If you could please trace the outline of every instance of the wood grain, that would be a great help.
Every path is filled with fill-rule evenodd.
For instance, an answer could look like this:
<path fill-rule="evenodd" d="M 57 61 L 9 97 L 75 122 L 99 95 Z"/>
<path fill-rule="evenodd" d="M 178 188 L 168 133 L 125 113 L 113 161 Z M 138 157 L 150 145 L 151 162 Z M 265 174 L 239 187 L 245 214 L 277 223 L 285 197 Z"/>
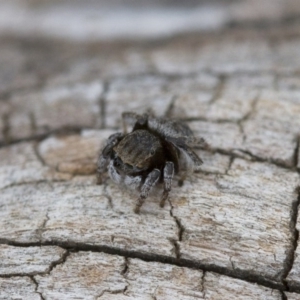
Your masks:
<path fill-rule="evenodd" d="M 107 13 L 99 19 L 98 10 L 91 16 L 93 4 L 71 4 L 48 0 L 47 5 L 33 1 L 4 1 L 0 3 L 1 20 L 0 32 L 0 299 L 292 299 L 299 299 L 300 291 L 299 205 L 300 135 L 300 55 L 299 4 L 297 0 L 282 2 L 250 0 L 197 4 L 187 1 L 186 13 L 198 14 L 196 23 L 190 23 L 184 35 L 178 26 L 178 18 L 186 18 L 182 10 L 166 1 L 164 5 L 155 1 L 151 4 L 156 10 L 146 10 L 142 4 L 135 6 L 130 15 L 124 12 L 122 40 L 116 33 L 116 7 L 122 12 L 122 5 L 103 2 Z M 205 138 L 210 147 L 195 150 L 204 162 L 200 171 L 189 176 L 180 188 L 175 177 L 170 197 L 163 209 L 158 206 L 163 185 L 158 185 L 142 207 L 140 215 L 132 213 L 138 196 L 105 177 L 102 185 L 96 185 L 95 170 L 99 152 L 110 135 L 122 129 L 121 112 L 131 110 L 142 112 L 150 108 L 156 115 L 185 120 L 197 135 Z M 150 13 L 170 30 L 169 34 L 158 33 L 150 38 L 149 26 L 126 26 L 134 21 L 144 22 Z M 62 31 L 57 29 L 60 20 L 72 12 Z M 106 27 L 94 27 L 105 19 Z M 111 35 L 103 37 L 103 30 L 111 30 Z M 44 23 L 37 27 L 38 16 Z"/>

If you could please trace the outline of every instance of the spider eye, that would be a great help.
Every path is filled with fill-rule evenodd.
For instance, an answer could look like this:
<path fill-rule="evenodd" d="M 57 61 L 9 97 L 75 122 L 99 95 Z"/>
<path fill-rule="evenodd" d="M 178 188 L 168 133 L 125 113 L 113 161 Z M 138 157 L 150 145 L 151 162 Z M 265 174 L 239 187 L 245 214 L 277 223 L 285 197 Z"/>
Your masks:
<path fill-rule="evenodd" d="M 151 149 L 150 154 L 152 157 L 155 153 L 155 150 L 153 149 Z"/>
<path fill-rule="evenodd" d="M 115 167 L 119 167 L 121 164 L 121 160 L 118 158 L 117 157 L 114 161 L 114 165 Z"/>

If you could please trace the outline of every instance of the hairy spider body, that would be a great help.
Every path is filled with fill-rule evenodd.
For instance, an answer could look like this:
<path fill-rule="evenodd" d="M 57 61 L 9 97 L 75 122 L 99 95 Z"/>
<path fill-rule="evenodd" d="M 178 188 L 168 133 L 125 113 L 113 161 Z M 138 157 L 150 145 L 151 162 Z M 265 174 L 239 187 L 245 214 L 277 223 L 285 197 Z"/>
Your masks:
<path fill-rule="evenodd" d="M 140 190 L 140 195 L 136 204 L 135 211 L 137 214 L 144 201 L 148 196 L 151 189 L 159 182 L 164 182 L 164 190 L 161 199 L 160 206 L 163 207 L 171 189 L 172 181 L 174 174 L 180 173 L 181 177 L 178 184 L 182 184 L 187 174 L 200 168 L 202 161 L 192 149 L 195 145 L 202 145 L 206 142 L 202 139 L 195 138 L 190 128 L 184 123 L 162 118 L 156 118 L 146 114 L 140 115 L 130 112 L 122 113 L 124 129 L 124 133 L 117 133 L 110 136 L 98 159 L 97 170 L 98 181 L 100 184 L 102 175 L 108 168 L 108 173 L 112 180 L 119 184 L 124 184 L 133 189 Z M 127 124 L 133 125 L 132 132 L 127 133 Z"/>

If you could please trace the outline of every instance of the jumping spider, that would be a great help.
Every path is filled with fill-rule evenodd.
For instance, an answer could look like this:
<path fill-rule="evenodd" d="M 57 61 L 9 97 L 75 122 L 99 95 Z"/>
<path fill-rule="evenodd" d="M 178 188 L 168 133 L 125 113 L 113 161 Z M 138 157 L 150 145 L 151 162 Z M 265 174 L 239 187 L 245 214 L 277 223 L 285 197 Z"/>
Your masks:
<path fill-rule="evenodd" d="M 102 175 L 108 168 L 108 174 L 114 182 L 128 186 L 133 189 L 139 190 L 140 194 L 135 207 L 135 213 L 139 213 L 140 208 L 145 200 L 148 196 L 151 189 L 158 182 L 164 182 L 164 189 L 161 197 L 160 206 L 163 207 L 171 189 L 172 179 L 175 173 L 181 175 L 179 184 L 182 184 L 188 173 L 199 169 L 203 162 L 192 149 L 195 146 L 201 146 L 205 145 L 204 139 L 194 137 L 193 133 L 187 125 L 181 122 L 162 118 L 157 118 L 148 114 L 139 115 L 132 112 L 124 112 L 122 116 L 124 129 L 124 133 L 115 133 L 109 137 L 106 144 L 99 157 L 97 164 L 97 173 L 98 183 L 102 183 Z M 127 125 L 133 125 L 132 131 L 127 134 Z"/>

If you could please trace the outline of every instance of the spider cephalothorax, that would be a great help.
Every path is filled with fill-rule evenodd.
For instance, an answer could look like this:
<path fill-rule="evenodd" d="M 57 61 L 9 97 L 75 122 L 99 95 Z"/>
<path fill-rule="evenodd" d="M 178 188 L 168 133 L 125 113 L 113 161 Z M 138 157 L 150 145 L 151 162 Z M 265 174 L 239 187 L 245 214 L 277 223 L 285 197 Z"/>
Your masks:
<path fill-rule="evenodd" d="M 101 175 L 107 169 L 112 180 L 119 184 L 124 184 L 134 189 L 140 190 L 140 195 L 135 208 L 135 212 L 138 213 L 142 204 L 149 194 L 152 187 L 159 181 L 164 183 L 164 189 L 160 204 L 162 208 L 166 200 L 171 189 L 172 180 L 175 173 L 178 173 L 181 177 L 180 182 L 182 183 L 188 173 L 198 169 L 203 162 L 195 153 L 192 148 L 197 145 L 201 145 L 205 144 L 203 139 L 195 138 L 192 131 L 186 124 L 163 118 L 156 118 L 146 114 L 140 115 L 130 112 L 122 113 L 124 128 L 124 133 L 117 133 L 110 136 L 98 159 L 97 170 L 98 182 L 101 183 Z M 132 132 L 126 133 L 126 125 L 131 123 L 133 126 Z"/>

